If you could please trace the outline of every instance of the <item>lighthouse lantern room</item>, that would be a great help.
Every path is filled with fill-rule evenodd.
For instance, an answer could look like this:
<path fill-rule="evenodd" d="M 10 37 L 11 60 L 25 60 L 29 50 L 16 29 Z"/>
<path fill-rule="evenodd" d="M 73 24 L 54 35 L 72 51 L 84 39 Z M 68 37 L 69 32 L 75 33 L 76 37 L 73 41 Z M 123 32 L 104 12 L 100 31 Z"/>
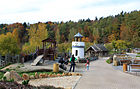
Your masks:
<path fill-rule="evenodd" d="M 82 38 L 83 36 L 78 32 L 74 37 L 74 41 L 72 43 L 72 53 L 76 58 L 80 57 L 78 58 L 84 58 L 84 50 L 85 44 L 86 43 L 82 42 Z"/>

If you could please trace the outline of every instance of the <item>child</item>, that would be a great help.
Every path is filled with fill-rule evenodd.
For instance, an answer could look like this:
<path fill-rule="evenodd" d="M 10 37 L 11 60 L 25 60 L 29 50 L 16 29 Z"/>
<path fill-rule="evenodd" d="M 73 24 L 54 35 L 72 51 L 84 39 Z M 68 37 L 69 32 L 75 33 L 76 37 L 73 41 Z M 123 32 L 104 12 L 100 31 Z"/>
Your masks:
<path fill-rule="evenodd" d="M 89 60 L 87 58 L 86 62 L 85 67 L 86 65 L 87 70 L 89 70 Z"/>

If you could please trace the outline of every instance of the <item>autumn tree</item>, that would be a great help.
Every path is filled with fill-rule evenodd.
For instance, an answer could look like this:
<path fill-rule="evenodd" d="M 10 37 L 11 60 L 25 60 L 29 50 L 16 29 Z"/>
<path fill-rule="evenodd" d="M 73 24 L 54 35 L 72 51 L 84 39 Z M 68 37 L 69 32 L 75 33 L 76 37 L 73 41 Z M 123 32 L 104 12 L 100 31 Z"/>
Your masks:
<path fill-rule="evenodd" d="M 112 51 L 113 50 L 113 46 L 112 43 L 106 43 L 105 46 L 109 51 Z"/>
<path fill-rule="evenodd" d="M 38 30 L 39 28 L 39 24 L 44 24 L 46 25 L 44 29 L 47 29 L 47 32 L 48 36 L 46 36 L 52 38 L 50 39 L 55 39 L 59 44 L 62 43 L 68 43 L 72 41 L 73 35 L 74 33 L 74 35 L 78 32 L 80 32 L 85 38 L 85 40 L 87 40 L 92 43 L 92 42 L 97 43 L 109 43 L 114 41 L 112 40 L 122 40 L 131 42 L 133 47 L 140 47 L 140 11 L 133 11 L 128 13 L 122 11 L 121 13 L 114 16 L 109 16 L 105 17 L 97 18 L 94 20 L 88 19 L 81 19 L 77 22 L 71 21 L 72 20 L 65 22 L 53 22 L 49 21 L 45 23 L 29 24 L 23 23 L 4 24 L 0 24 L 0 34 L 5 34 L 8 32 L 13 32 L 11 33 L 16 35 L 15 36 L 19 39 L 18 44 L 20 44 L 21 49 L 22 47 L 22 45 L 26 43 L 26 45 L 31 45 L 33 41 L 34 44 L 35 42 L 34 46 L 38 46 L 41 45 L 40 41 L 37 40 L 40 36 L 37 35 L 38 34 L 40 30 Z M 30 33 L 29 31 L 28 29 L 30 29 Z M 32 41 L 32 42 L 30 41 L 31 39 Z M 31 49 L 33 47 L 32 45 Z M 18 33 L 18 37 L 17 35 Z M 35 35 L 33 34 L 37 34 Z M 32 30 L 33 29 L 35 30 Z"/>
<path fill-rule="evenodd" d="M 17 42 L 17 43 L 20 48 L 20 41 L 19 36 L 18 29 L 14 29 L 12 33 L 13 36 Z"/>
<path fill-rule="evenodd" d="M 8 32 L 8 34 L 7 32 L 5 36 L 4 34 L 0 35 L 1 40 L 0 38 L 0 54 L 3 55 L 9 54 L 12 55 L 19 54 L 20 53 L 20 49 L 18 45 L 18 43 L 15 36 L 13 36 L 11 32 Z"/>
<path fill-rule="evenodd" d="M 108 41 L 111 42 L 114 40 L 116 40 L 115 35 L 116 34 L 112 34 L 108 36 Z"/>
<path fill-rule="evenodd" d="M 112 45 L 115 49 L 119 50 L 123 50 L 131 47 L 131 43 L 123 40 L 118 40 L 116 41 L 112 41 Z"/>
<path fill-rule="evenodd" d="M 61 35 L 60 37 L 60 31 L 61 30 L 57 29 L 55 35 L 56 42 L 59 44 L 61 39 L 60 40 Z"/>
<path fill-rule="evenodd" d="M 48 36 L 48 32 L 46 28 L 46 24 L 42 23 L 37 23 L 39 24 L 34 24 L 29 27 L 31 28 L 26 30 L 28 30 L 29 39 L 29 43 L 26 43 L 23 47 L 23 49 L 24 53 L 26 49 L 26 53 L 27 52 L 27 48 L 29 53 L 32 52 L 34 52 L 36 49 L 36 47 L 42 47 L 42 40 L 46 39 Z"/>
<path fill-rule="evenodd" d="M 70 32 L 68 38 L 69 42 L 73 42 L 72 41 L 74 37 L 74 34 L 75 36 L 77 34 L 77 30 L 73 28 L 69 30 L 71 31 Z"/>
<path fill-rule="evenodd" d="M 62 44 L 58 44 L 58 52 L 61 53 L 67 53 L 71 52 L 72 47 L 72 43 L 60 43 Z"/>
<path fill-rule="evenodd" d="M 89 47 L 95 43 L 87 42 L 85 44 L 85 50 Z"/>
<path fill-rule="evenodd" d="M 98 29 L 94 28 L 93 27 L 93 31 L 92 35 L 93 33 L 94 43 L 98 43 L 99 37 L 99 33 Z"/>

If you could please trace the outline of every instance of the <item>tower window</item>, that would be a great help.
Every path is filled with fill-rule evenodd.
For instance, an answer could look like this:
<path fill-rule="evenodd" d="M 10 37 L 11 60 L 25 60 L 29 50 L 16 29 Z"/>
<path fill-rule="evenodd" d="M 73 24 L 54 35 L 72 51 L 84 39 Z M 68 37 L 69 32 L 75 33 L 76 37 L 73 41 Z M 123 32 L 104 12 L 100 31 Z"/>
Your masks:
<path fill-rule="evenodd" d="M 75 56 L 79 55 L 78 54 L 78 50 L 75 51 Z"/>
<path fill-rule="evenodd" d="M 76 41 L 78 41 L 78 38 L 76 38 Z"/>

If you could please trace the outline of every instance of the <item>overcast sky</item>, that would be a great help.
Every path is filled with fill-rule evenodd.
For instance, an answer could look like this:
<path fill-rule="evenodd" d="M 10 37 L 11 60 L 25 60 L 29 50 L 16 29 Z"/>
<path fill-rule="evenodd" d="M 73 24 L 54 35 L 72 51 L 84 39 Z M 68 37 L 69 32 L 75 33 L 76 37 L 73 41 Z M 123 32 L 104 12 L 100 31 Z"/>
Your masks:
<path fill-rule="evenodd" d="M 71 21 L 77 21 L 80 19 L 85 19 L 89 18 L 93 20 L 94 20 L 97 15 L 98 18 L 103 17 L 104 17 L 112 15 L 116 15 L 120 13 L 122 11 L 126 12 L 130 12 L 134 10 L 140 10 L 140 0 L 0 0 L 0 24 L 3 23 L 12 23 L 19 22 L 24 23 L 22 22 L 36 23 L 40 21 L 41 22 L 54 21 L 58 22 L 62 21 L 66 22 L 65 21 L 73 20 Z"/>

